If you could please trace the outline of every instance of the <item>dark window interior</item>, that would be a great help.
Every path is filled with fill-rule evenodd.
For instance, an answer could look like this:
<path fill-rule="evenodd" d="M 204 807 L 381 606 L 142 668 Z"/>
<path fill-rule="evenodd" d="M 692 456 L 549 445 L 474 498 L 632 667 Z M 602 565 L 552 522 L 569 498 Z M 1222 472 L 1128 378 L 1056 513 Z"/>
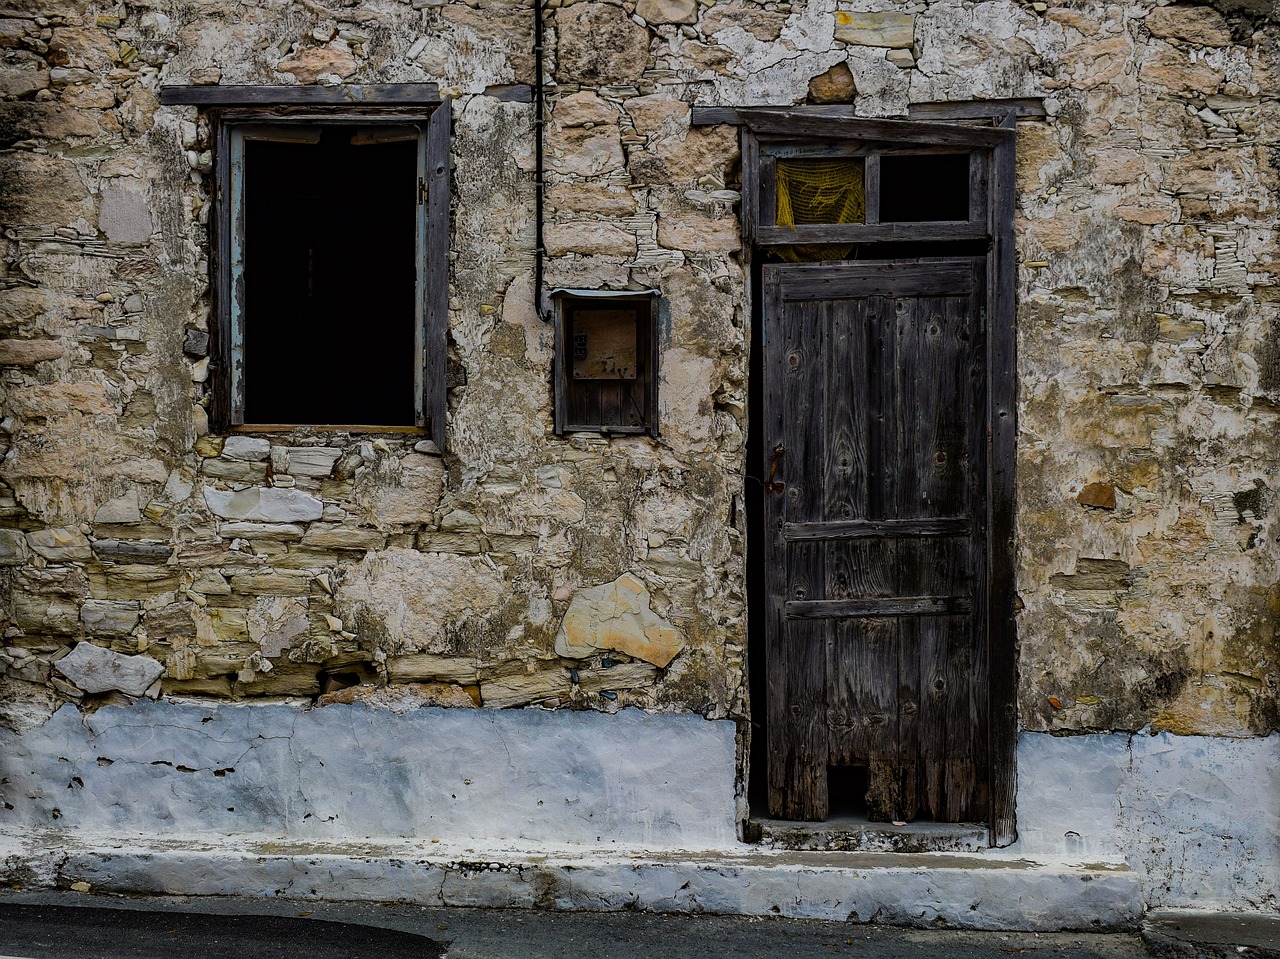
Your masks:
<path fill-rule="evenodd" d="M 563 375 L 564 429 L 593 429 L 641 432 L 650 426 L 649 392 L 652 337 L 652 301 L 648 296 L 628 298 L 576 298 L 562 300 L 564 341 L 560 344 Z"/>
<path fill-rule="evenodd" d="M 370 143 L 350 126 L 323 126 L 318 144 L 246 140 L 244 162 L 244 370 L 246 423 L 414 426 L 415 325 L 417 222 L 417 139 Z"/>
<path fill-rule="evenodd" d="M 969 221 L 969 195 L 970 191 L 969 154 L 884 155 L 880 156 L 880 222 Z"/>

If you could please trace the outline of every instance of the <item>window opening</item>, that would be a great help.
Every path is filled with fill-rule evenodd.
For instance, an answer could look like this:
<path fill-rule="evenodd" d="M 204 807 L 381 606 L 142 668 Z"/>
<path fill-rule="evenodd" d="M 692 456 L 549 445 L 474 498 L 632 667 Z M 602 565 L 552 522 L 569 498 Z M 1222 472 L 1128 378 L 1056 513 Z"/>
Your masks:
<path fill-rule="evenodd" d="M 835 223 L 839 224 L 862 223 L 865 218 L 864 160 L 860 158 L 811 159 L 805 158 L 779 159 L 776 165 L 777 191 L 777 225 L 787 226 Z"/>
<path fill-rule="evenodd" d="M 317 85 L 165 85 L 160 90 L 161 105 L 199 107 L 213 127 L 215 179 L 211 225 L 212 303 L 209 419 L 214 431 L 320 426 L 347 430 L 422 431 L 441 448 L 445 447 L 450 203 L 451 108 L 434 83 Z"/>
<path fill-rule="evenodd" d="M 248 424 L 356 424 L 376 426 L 414 426 L 415 418 L 418 229 L 419 129 L 402 127 L 388 128 L 324 125 L 282 131 L 250 126 L 239 128 L 242 229 L 232 282 L 244 283 L 237 318 L 243 334 L 243 423 Z"/>
<path fill-rule="evenodd" d="M 898 155 L 886 154 L 879 157 L 880 169 L 879 213 L 881 222 L 964 221 L 970 220 L 970 158 L 968 153 L 949 154 Z"/>
<path fill-rule="evenodd" d="M 866 197 L 864 179 L 865 160 L 859 158 L 779 158 L 776 163 L 776 225 L 783 226 L 865 223 L 866 214 Z M 782 258 L 793 262 L 843 259 L 852 247 L 848 245 L 803 244 L 778 251 Z"/>

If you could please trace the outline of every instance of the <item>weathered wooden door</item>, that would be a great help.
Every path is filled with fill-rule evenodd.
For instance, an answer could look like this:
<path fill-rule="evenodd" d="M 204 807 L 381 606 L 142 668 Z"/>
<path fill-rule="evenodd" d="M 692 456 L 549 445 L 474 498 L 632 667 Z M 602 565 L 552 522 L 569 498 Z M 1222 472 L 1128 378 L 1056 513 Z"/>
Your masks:
<path fill-rule="evenodd" d="M 819 820 L 828 817 L 828 766 L 865 767 L 870 820 L 987 821 L 989 790 L 986 526 L 987 379 L 985 369 L 985 261 L 980 257 L 763 266 L 765 395 L 765 526 L 768 602 L 766 628 L 770 815 L 786 819 Z"/>

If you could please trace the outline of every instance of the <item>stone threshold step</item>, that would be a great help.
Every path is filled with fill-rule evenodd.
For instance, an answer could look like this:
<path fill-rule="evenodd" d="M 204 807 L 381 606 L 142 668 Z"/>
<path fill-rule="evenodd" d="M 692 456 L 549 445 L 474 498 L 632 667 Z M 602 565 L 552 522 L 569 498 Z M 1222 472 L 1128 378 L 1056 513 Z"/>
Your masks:
<path fill-rule="evenodd" d="M 804 822 L 753 818 L 746 823 L 746 836 L 749 841 L 777 849 L 828 851 L 872 851 L 906 853 L 945 852 L 978 852 L 989 847 L 989 828 L 983 824 L 960 823 L 911 822 L 900 825 L 882 822 L 872 822 L 861 816 L 832 816 L 822 822 Z"/>
<path fill-rule="evenodd" d="M 746 846 L 714 851 L 557 850 L 515 851 L 481 847 L 444 847 L 419 841 L 354 843 L 200 837 L 129 841 L 48 834 L 0 838 L 0 880 L 24 885 L 87 888 L 100 892 L 193 895 L 235 895 L 357 901 L 401 901 L 430 906 L 475 906 L 597 911 L 628 909 L 665 913 L 707 913 L 846 920 L 909 926 L 1042 931 L 1135 929 L 1143 913 L 1138 876 L 1119 863 L 1084 864 L 994 857 L 988 855 L 801 852 L 762 850 Z"/>

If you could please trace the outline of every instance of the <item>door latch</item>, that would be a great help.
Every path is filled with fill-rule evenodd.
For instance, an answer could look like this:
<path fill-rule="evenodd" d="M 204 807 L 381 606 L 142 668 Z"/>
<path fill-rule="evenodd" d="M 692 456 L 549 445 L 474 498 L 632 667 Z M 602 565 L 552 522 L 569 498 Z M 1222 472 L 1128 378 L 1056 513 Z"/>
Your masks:
<path fill-rule="evenodd" d="M 785 448 L 781 443 L 774 447 L 768 478 L 765 484 L 765 488 L 767 492 L 776 493 L 782 493 L 785 489 L 785 483 L 779 480 L 775 480 L 782 458 L 785 453 Z"/>

